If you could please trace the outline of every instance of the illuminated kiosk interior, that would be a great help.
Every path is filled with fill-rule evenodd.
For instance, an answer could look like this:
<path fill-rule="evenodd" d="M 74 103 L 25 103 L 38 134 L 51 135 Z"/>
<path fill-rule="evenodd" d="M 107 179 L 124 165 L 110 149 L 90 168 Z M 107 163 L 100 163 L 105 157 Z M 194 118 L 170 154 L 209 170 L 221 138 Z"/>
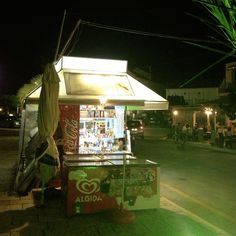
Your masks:
<path fill-rule="evenodd" d="M 131 152 L 128 140 L 127 147 L 121 150 L 119 141 L 125 138 L 127 138 L 124 131 L 125 113 L 130 107 L 134 107 L 139 110 L 168 110 L 168 101 L 132 77 L 127 72 L 127 61 L 121 60 L 112 60 L 91 58 L 71 57 L 62 57 L 55 65 L 55 67 L 60 79 L 59 97 L 60 117 L 60 121 L 64 134 L 64 144 L 65 152 L 69 154 L 87 154 L 121 152 L 126 151 Z M 41 86 L 27 97 L 25 109 L 24 136 L 22 148 L 24 148 L 28 141 L 32 131 L 37 125 L 38 100 L 40 95 Z"/>
<path fill-rule="evenodd" d="M 160 207 L 160 167 L 158 163 L 149 160 L 139 159 L 132 154 L 129 132 L 125 132 L 125 124 L 126 110 L 130 109 L 151 110 L 168 110 L 168 102 L 156 93 L 145 86 L 127 73 L 127 61 L 71 57 L 64 57 L 54 65 L 60 78 L 59 95 L 60 123 L 63 133 L 64 147 L 62 184 L 61 186 L 66 209 L 65 210 L 67 216 L 79 213 L 91 213 L 111 209 L 118 209 L 122 204 L 126 210 L 155 209 Z M 21 135 L 22 135 L 20 147 L 24 148 L 19 153 L 24 153 L 26 145 L 37 129 L 37 121 L 38 105 L 41 86 L 27 97 L 22 115 Z"/>

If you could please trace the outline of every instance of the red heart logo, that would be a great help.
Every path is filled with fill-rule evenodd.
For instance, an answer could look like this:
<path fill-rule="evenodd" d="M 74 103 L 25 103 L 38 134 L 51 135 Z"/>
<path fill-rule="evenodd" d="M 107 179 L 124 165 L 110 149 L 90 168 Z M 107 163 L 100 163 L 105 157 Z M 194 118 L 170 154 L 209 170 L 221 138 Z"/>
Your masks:
<path fill-rule="evenodd" d="M 85 194 L 89 194 L 97 192 L 100 190 L 100 179 L 96 178 L 92 179 L 89 180 L 87 179 L 82 179 L 77 181 L 76 184 L 77 189 L 81 192 Z"/>

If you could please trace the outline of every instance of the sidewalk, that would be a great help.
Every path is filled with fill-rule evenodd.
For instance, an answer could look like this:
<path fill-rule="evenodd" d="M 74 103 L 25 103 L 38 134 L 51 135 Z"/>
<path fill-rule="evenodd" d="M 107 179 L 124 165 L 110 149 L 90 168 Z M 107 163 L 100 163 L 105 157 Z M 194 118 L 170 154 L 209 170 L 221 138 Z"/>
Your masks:
<path fill-rule="evenodd" d="M 215 146 L 212 145 L 209 140 L 205 140 L 201 141 L 187 141 L 186 144 L 187 146 L 191 146 L 192 145 L 196 147 L 197 146 L 198 146 L 202 148 L 209 149 L 214 151 L 221 152 L 236 154 L 236 150 L 234 147 L 233 149 L 227 148 L 222 148 Z M 162 140 L 170 141 L 175 142 L 175 140 L 170 138 L 167 138 L 167 135 L 162 135 L 164 136 L 160 136 L 159 139 Z"/>
<path fill-rule="evenodd" d="M 231 153 L 233 154 L 235 153 L 236 155 L 236 149 L 224 148 L 226 147 L 222 148 L 219 147 L 211 145 L 209 141 L 195 142 L 189 141 L 191 142 L 187 142 L 187 145 L 190 145 L 199 146 L 199 147 L 208 149 L 219 152 Z"/>
<path fill-rule="evenodd" d="M 209 236 L 214 235 L 226 235 L 228 234 L 206 223 L 190 213 L 168 201 L 168 199 L 161 198 L 161 205 L 160 209 L 135 211 L 135 222 L 128 224 L 118 224 L 111 220 L 109 212 L 85 215 L 76 215 L 69 218 L 64 216 L 64 210 L 62 201 L 60 197 L 46 198 L 44 208 L 38 208 L 37 205 L 39 198 L 39 192 L 36 188 L 27 196 L 23 197 L 13 196 L 3 193 L 0 194 L 0 236 L 30 235 L 39 236 L 60 236 L 58 235 L 69 236 L 81 235 L 88 236 L 92 235 L 95 236 L 109 236 L 113 235 L 136 236 L 140 235 L 153 236 L 159 235 L 164 236 L 173 236 L 205 235 Z"/>

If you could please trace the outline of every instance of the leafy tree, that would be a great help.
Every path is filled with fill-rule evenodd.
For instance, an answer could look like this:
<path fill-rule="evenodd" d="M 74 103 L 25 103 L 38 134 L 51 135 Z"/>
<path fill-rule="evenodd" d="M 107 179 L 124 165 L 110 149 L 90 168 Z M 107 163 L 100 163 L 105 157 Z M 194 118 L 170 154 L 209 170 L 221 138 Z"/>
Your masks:
<path fill-rule="evenodd" d="M 4 95 L 0 96 L 0 106 L 4 108 L 4 111 L 6 114 L 10 112 L 16 112 L 18 107 L 20 106 L 20 103 L 17 97 L 18 96 L 12 95 Z"/>
<path fill-rule="evenodd" d="M 211 51 L 216 53 L 223 54 L 223 56 L 215 61 L 211 64 L 195 75 L 179 86 L 181 88 L 197 78 L 204 73 L 221 62 L 231 57 L 234 58 L 236 57 L 235 53 L 236 53 L 236 0 L 193 0 L 194 2 L 199 3 L 207 13 L 207 18 L 196 16 L 189 14 L 196 18 L 209 27 L 209 28 L 215 33 L 208 38 L 210 39 L 200 40 L 204 43 L 199 44 L 195 42 L 184 41 L 185 43 Z M 210 20 L 209 17 L 209 12 L 210 14 Z"/>
<path fill-rule="evenodd" d="M 25 84 L 18 90 L 17 95 L 18 98 L 21 105 L 23 105 L 25 98 L 29 95 L 39 87 L 41 86 L 42 82 L 42 74 L 40 74 L 36 76 L 31 79 L 30 83 L 26 84 Z"/>
<path fill-rule="evenodd" d="M 210 13 L 210 16 L 213 22 L 208 20 L 200 19 L 205 23 L 212 29 L 216 32 L 219 37 L 215 39 L 215 42 L 224 46 L 226 50 L 231 50 L 231 53 L 226 52 L 224 58 L 231 57 L 229 56 L 235 55 L 236 51 L 236 0 L 194 0 L 199 3 L 200 3 L 207 12 Z M 236 102 L 236 91 L 231 91 L 224 99 L 223 97 L 219 99 L 219 104 L 221 107 L 231 119 L 235 119 L 236 109 L 235 100 Z"/>
<path fill-rule="evenodd" d="M 226 51 L 221 53 L 227 54 L 227 49 L 230 49 L 234 51 L 236 50 L 236 1 L 234 0 L 193 0 L 193 1 L 198 3 L 208 12 L 206 13 L 210 13 L 210 21 L 209 19 L 205 19 L 198 17 L 194 16 L 205 24 L 216 33 L 216 36 L 211 36 L 212 41 L 210 42 L 215 43 L 216 47 L 215 49 L 204 47 L 207 49 L 217 52 L 219 52 L 219 45 L 223 45 L 225 50 Z"/>
<path fill-rule="evenodd" d="M 23 85 L 18 91 L 16 95 L 1 95 L 0 98 L 0 107 L 4 108 L 2 113 L 8 114 L 10 112 L 16 113 L 19 107 L 21 109 L 24 104 L 24 102 L 25 98 L 33 92 L 39 87 L 41 86 L 42 82 L 42 74 L 39 74 L 31 79 L 30 83 L 26 84 Z"/>

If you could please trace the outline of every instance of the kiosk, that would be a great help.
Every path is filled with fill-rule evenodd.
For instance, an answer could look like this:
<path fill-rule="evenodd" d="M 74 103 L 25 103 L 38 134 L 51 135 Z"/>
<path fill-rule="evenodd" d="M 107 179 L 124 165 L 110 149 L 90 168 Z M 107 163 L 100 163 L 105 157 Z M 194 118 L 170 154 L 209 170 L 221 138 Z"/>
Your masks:
<path fill-rule="evenodd" d="M 158 208 L 160 203 L 160 167 L 157 163 L 147 160 L 142 160 L 132 154 L 129 131 L 125 131 L 126 112 L 131 105 L 141 110 L 168 110 L 168 101 L 138 81 L 127 73 L 127 61 L 74 57 L 62 57 L 55 65 L 60 81 L 59 95 L 58 99 L 60 112 L 60 124 L 63 134 L 63 147 L 65 153 L 63 157 L 63 177 L 61 186 L 64 198 L 66 214 L 71 215 L 78 213 L 90 213 L 117 207 L 120 203 L 123 192 L 124 207 L 128 209 L 141 209 Z M 20 152 L 26 159 L 25 150 L 37 125 L 38 102 L 41 86 L 29 95 L 25 101 L 25 106 L 22 117 Z"/>

